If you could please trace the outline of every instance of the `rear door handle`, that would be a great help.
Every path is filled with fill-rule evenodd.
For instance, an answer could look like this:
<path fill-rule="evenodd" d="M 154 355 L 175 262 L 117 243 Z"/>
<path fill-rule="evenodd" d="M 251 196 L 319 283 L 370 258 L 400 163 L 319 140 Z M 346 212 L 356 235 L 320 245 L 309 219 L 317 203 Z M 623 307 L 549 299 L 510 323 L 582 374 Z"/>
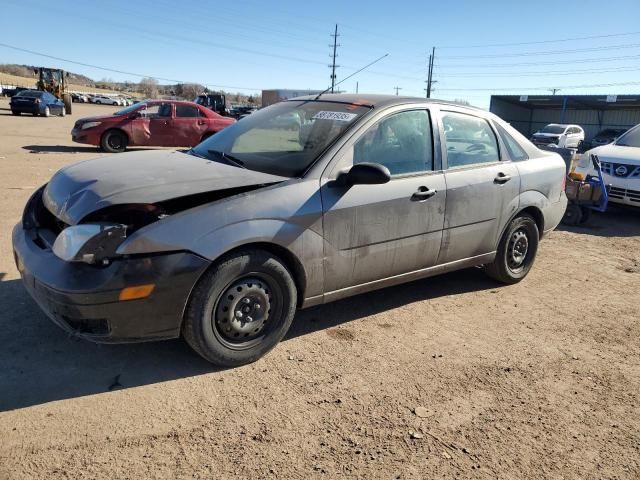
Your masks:
<path fill-rule="evenodd" d="M 423 201 L 428 199 L 434 196 L 437 192 L 436 190 L 431 190 L 424 186 L 422 186 L 418 188 L 418 190 L 412 195 L 411 199 L 415 201 Z"/>
<path fill-rule="evenodd" d="M 494 178 L 494 183 L 499 184 L 503 184 L 509 181 L 512 177 L 501 172 Z"/>

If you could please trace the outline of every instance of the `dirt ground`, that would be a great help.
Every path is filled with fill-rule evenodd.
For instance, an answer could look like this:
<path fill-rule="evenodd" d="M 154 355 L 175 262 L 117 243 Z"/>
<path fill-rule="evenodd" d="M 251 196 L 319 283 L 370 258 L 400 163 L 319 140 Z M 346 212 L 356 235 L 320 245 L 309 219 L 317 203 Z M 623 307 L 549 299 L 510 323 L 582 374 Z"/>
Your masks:
<path fill-rule="evenodd" d="M 0 100 L 0 423 L 0 479 L 156 478 L 295 478 L 417 479 L 421 478 L 540 479 L 638 479 L 640 470 L 640 213 L 622 210 L 595 216 L 588 227 L 554 231 L 542 243 L 535 268 L 524 282 L 511 287 L 499 286 L 474 269 L 400 286 L 300 312 L 286 340 L 264 359 L 243 368 L 224 370 L 212 368 L 180 341 L 106 347 L 70 339 L 41 313 L 21 286 L 11 253 L 10 234 L 30 193 L 63 165 L 96 155 L 95 148 L 72 145 L 69 132 L 76 118 L 114 108 L 76 104 L 73 116 L 62 118 L 12 117 Z"/>

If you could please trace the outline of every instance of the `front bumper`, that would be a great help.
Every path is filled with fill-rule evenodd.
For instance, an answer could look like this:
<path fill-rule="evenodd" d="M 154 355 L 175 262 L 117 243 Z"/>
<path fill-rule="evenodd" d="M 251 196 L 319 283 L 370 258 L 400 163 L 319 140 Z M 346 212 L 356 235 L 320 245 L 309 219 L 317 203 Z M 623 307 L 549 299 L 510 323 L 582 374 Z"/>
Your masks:
<path fill-rule="evenodd" d="M 14 227 L 12 238 L 15 261 L 26 289 L 51 320 L 70 334 L 101 343 L 133 342 L 174 338 L 179 336 L 184 311 L 191 290 L 210 262 L 203 258 L 188 252 L 183 252 L 118 259 L 104 267 L 63 261 L 53 254 L 51 250 L 38 241 L 35 229 L 26 230 L 19 224 Z M 124 287 L 155 283 L 155 289 L 147 298 L 119 302 L 119 293 Z"/>
<path fill-rule="evenodd" d="M 94 128 L 85 129 L 73 128 L 71 132 L 72 141 L 77 143 L 93 145 L 100 145 L 100 142 L 103 131 L 102 129 Z"/>

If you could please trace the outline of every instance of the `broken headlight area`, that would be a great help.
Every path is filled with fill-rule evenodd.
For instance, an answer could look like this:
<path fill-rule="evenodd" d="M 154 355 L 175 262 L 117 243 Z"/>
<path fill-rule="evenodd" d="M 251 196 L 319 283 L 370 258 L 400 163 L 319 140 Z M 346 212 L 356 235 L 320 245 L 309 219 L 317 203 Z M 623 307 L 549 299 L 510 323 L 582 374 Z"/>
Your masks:
<path fill-rule="evenodd" d="M 133 204 L 131 205 L 117 205 L 105 208 L 87 217 L 81 224 L 69 226 L 60 232 L 55 241 L 52 248 L 54 254 L 65 261 L 104 265 L 109 264 L 112 258 L 116 257 L 116 250 L 129 234 L 166 216 L 161 209 L 153 205 L 143 204 Z"/>
<path fill-rule="evenodd" d="M 81 262 L 93 264 L 106 264 L 115 255 L 115 251 L 126 237 L 126 226 L 120 224 L 90 223 L 71 226 L 63 230 L 57 237 L 52 248 L 53 253 L 63 260 L 71 262 Z"/>

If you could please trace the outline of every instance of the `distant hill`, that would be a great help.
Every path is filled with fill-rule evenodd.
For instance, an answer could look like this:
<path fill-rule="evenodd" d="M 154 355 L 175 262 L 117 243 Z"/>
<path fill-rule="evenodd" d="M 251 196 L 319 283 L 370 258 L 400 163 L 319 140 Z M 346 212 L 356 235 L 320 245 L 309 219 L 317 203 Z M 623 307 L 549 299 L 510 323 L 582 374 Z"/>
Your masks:
<path fill-rule="evenodd" d="M 0 64 L 0 72 L 15 76 L 31 78 L 35 78 L 34 71 L 38 66 L 11 64 Z M 76 85 L 80 85 L 94 87 L 96 82 L 90 78 L 80 74 L 69 72 L 69 83 L 72 83 Z"/>
<path fill-rule="evenodd" d="M 139 94 L 147 98 L 155 97 L 178 98 L 193 100 L 197 94 L 207 90 L 204 86 L 196 83 L 188 84 L 163 85 L 152 79 L 142 79 L 139 83 L 133 82 L 117 82 L 110 79 L 94 80 L 84 75 L 68 72 L 67 83 L 71 91 L 90 92 L 94 91 L 123 92 L 131 94 Z M 11 84 L 33 88 L 36 79 L 34 73 L 38 66 L 19 64 L 0 64 L 0 81 Z M 245 95 L 245 94 L 220 91 L 226 95 L 228 104 L 244 104 L 251 103 L 260 104 L 260 97 Z M 151 89 L 148 88 L 151 83 Z"/>

